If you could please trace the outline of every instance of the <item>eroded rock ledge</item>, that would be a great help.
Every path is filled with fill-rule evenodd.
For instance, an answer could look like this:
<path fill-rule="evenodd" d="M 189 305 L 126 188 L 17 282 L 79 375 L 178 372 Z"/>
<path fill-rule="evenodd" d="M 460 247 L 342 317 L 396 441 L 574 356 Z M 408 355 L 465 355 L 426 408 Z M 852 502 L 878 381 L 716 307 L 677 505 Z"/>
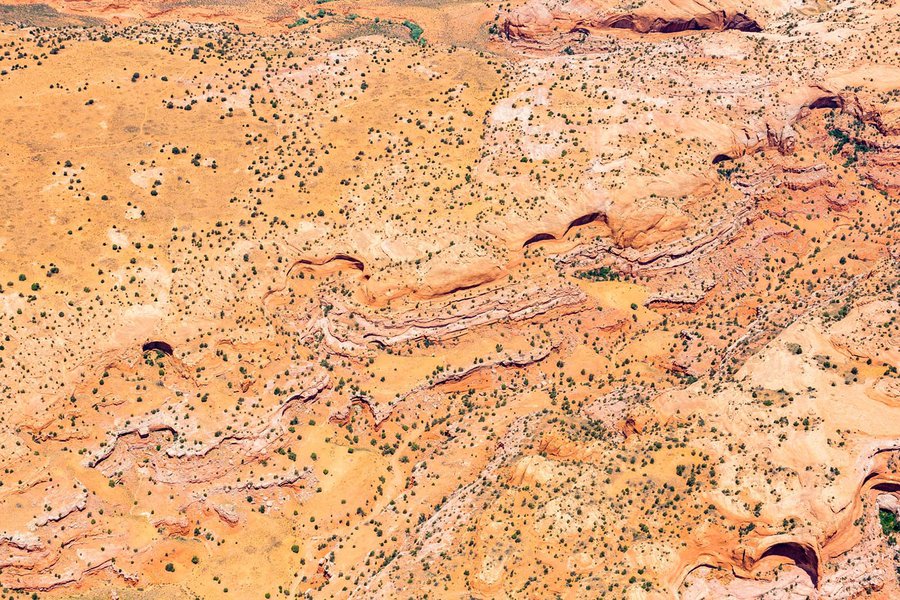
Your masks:
<path fill-rule="evenodd" d="M 623 11 L 602 1 L 592 0 L 578 0 L 566 3 L 535 0 L 523 6 L 512 9 L 501 16 L 499 31 L 505 39 L 517 44 L 534 47 L 553 47 L 603 31 L 625 30 L 640 34 L 670 34 L 688 31 L 715 31 L 734 30 L 748 32 L 760 32 L 763 28 L 760 22 L 739 9 L 729 7 L 718 9 L 713 6 L 696 2 L 686 2 L 684 6 L 671 5 L 657 2 L 631 11 Z"/>

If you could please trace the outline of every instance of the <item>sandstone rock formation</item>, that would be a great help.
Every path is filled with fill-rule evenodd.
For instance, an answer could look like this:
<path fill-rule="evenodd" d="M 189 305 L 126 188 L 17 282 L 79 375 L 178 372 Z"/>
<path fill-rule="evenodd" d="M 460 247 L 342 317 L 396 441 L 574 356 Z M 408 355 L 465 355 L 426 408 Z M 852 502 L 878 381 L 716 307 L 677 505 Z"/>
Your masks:
<path fill-rule="evenodd" d="M 0 585 L 6 598 L 89 598 L 891 598 L 900 596 L 900 414 L 900 179 L 900 50 L 897 3 L 699 2 L 316 2 L 53 0 L 42 6 L 18 1 L 0 8 L 0 410 Z"/>

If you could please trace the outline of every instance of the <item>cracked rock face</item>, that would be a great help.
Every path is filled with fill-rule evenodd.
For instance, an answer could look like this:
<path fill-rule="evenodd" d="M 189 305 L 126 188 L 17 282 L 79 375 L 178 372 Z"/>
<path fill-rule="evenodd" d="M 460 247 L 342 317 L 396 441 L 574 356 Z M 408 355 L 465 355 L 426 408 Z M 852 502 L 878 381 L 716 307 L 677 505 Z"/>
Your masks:
<path fill-rule="evenodd" d="M 897 6 L 883 1 L 833 5 L 793 2 L 408 2 L 51 2 L 0 6 L 0 580 L 6 597 L 222 598 L 900 598 L 900 376 L 900 72 Z"/>

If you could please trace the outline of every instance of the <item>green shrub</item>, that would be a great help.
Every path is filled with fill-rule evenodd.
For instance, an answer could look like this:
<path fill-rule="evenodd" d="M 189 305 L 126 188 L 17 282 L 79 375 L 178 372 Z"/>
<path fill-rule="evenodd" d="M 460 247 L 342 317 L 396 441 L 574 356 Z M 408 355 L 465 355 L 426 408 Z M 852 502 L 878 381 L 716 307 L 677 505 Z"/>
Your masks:
<path fill-rule="evenodd" d="M 403 25 L 409 29 L 412 40 L 424 45 L 425 41 L 422 37 L 424 30 L 421 26 L 414 22 L 407 20 L 403 22 Z"/>

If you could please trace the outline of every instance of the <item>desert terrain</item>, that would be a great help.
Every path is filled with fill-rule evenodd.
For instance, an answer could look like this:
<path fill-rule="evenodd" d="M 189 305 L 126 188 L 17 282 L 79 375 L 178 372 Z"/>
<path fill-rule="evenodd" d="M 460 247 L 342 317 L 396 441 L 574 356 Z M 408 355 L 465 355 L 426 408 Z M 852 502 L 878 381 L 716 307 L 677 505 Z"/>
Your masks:
<path fill-rule="evenodd" d="M 0 4 L 0 599 L 403 598 L 849 599 L 900 596 L 900 1 L 646 0 L 630 3 L 601 0 L 312 0 L 51 0 Z"/>

